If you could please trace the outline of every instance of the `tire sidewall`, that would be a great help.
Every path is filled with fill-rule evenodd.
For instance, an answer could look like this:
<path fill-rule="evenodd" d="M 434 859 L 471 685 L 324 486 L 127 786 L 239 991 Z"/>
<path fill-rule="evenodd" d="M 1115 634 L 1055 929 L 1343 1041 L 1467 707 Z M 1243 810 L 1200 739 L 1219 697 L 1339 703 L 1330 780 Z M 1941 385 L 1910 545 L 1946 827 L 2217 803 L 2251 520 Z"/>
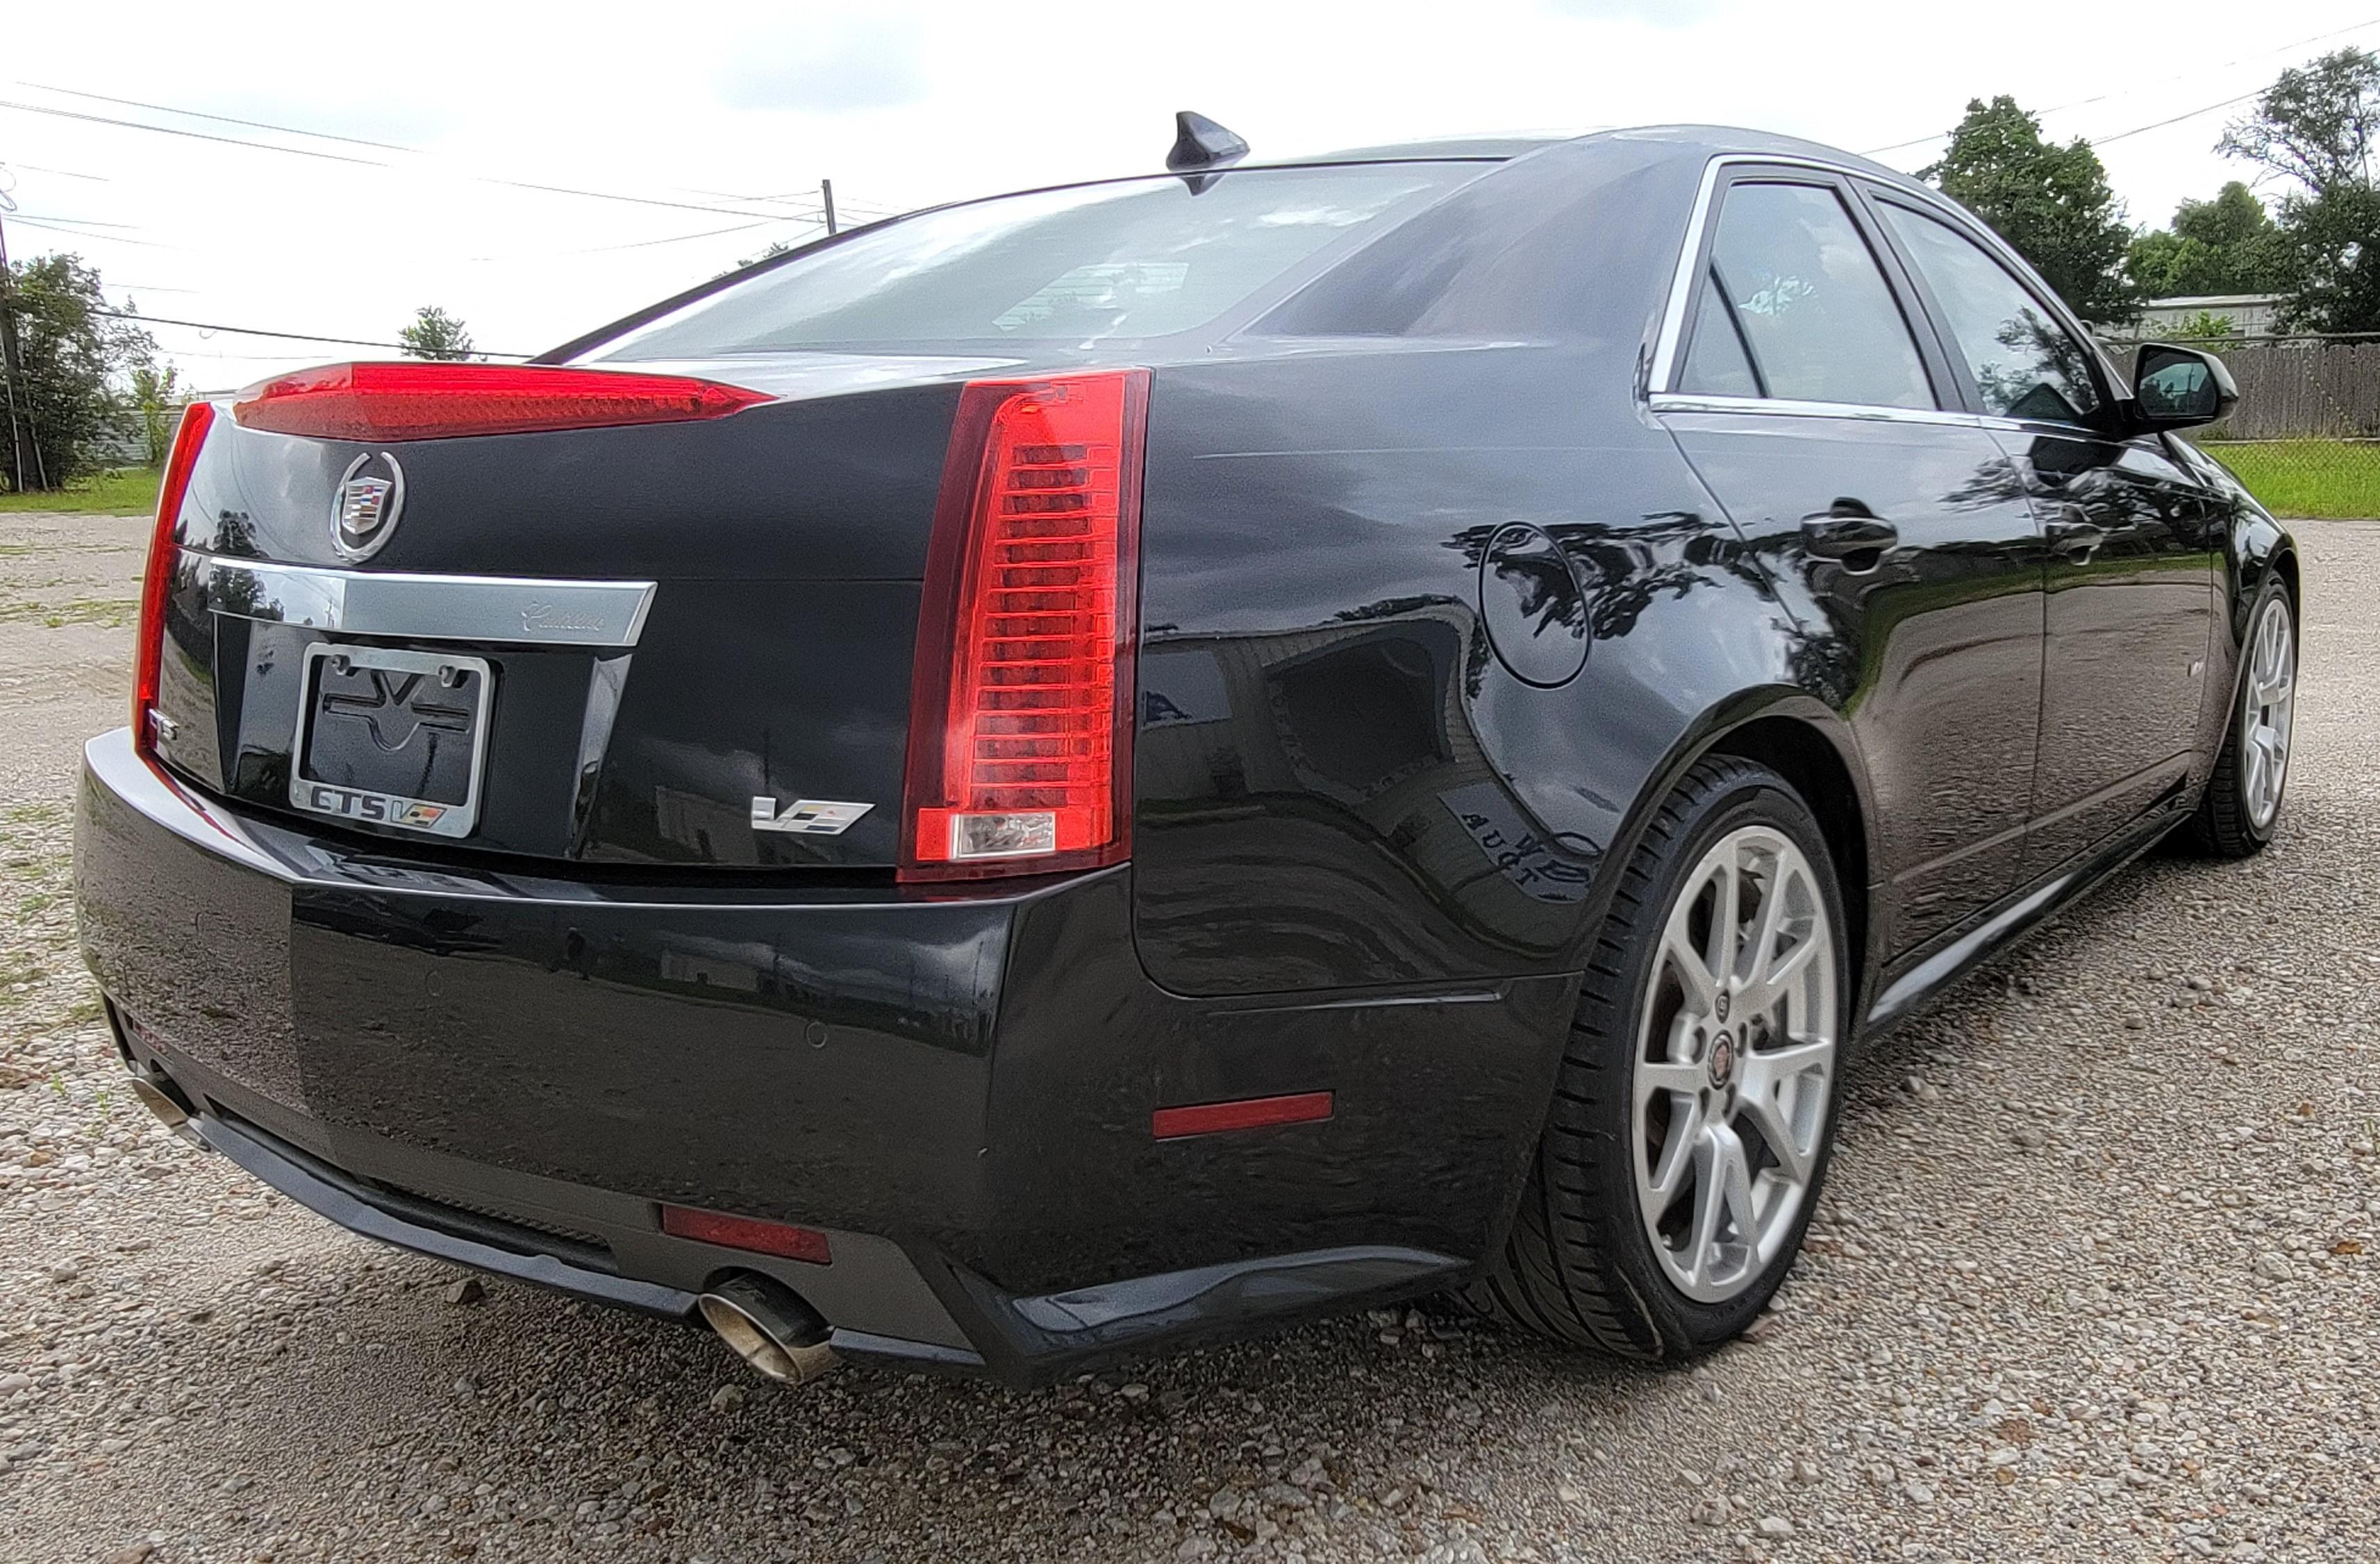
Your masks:
<path fill-rule="evenodd" d="M 1721 787 L 1691 806 L 1683 831 L 1658 862 L 1644 920 L 1626 938 L 1625 1003 L 1612 1008 L 1617 1024 L 1596 1041 L 1624 1089 L 1599 1105 L 1598 1134 L 1621 1160 L 1612 1181 L 1623 1194 L 1606 1216 L 1604 1242 L 1668 1352 L 1691 1356 L 1732 1340 L 1759 1315 L 1794 1264 L 1819 1199 L 1831 1158 L 1855 1002 L 1843 902 L 1828 847 L 1804 803 L 1780 776 L 1747 764 Z M 1638 1207 L 1634 1181 L 1633 1069 L 1637 1038 L 1657 966 L 1662 933 L 1686 876 L 1718 840 L 1734 830 L 1755 824 L 1780 831 L 1794 842 L 1812 867 L 1834 936 L 1837 1049 L 1811 1183 L 1779 1251 L 1751 1286 L 1730 1300 L 1711 1304 L 1689 1297 L 1676 1288 L 1659 1261 Z"/>

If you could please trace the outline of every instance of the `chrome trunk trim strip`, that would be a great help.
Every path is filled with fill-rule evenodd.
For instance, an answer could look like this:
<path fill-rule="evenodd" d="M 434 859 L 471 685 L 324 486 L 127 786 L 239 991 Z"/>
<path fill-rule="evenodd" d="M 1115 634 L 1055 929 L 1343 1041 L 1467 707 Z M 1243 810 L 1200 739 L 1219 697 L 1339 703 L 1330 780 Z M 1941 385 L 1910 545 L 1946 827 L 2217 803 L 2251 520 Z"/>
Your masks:
<path fill-rule="evenodd" d="M 181 566 L 197 580 L 205 606 L 215 613 L 352 635 L 419 639 L 625 649 L 637 645 L 657 588 L 650 581 L 598 581 L 381 573 L 231 559 L 184 550 Z"/>

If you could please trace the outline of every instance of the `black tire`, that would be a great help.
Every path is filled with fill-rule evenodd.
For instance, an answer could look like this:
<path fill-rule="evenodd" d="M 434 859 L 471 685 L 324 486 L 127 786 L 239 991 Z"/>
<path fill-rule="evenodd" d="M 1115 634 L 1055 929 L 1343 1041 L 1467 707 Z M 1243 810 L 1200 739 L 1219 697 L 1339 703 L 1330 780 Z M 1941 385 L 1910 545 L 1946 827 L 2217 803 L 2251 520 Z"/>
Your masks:
<path fill-rule="evenodd" d="M 1651 1362 L 1686 1360 L 1727 1342 L 1753 1322 L 1791 1268 L 1818 1200 L 1832 1146 L 1842 1045 L 1852 1012 L 1847 925 L 1828 845 L 1809 809 L 1789 782 L 1765 766 L 1727 756 L 1699 761 L 1666 800 L 1626 865 L 1608 918 L 1592 947 L 1550 1112 L 1508 1241 L 1462 1298 L 1492 1319 L 1561 1343 Z M 1808 1191 L 1777 1253 L 1744 1291 L 1722 1303 L 1703 1303 L 1674 1286 L 1657 1257 L 1639 1210 L 1632 1156 L 1633 1059 L 1643 1009 L 1650 1000 L 1662 930 L 1688 874 L 1722 835 L 1755 823 L 1790 836 L 1809 860 L 1835 934 L 1838 1063 L 1830 1078 Z"/>
<path fill-rule="evenodd" d="M 2247 796 L 2247 771 L 2241 753 L 2252 717 L 2252 685 L 2243 670 L 2234 696 L 2223 742 L 2195 811 L 2173 837 L 2179 846 L 2200 856 L 2239 860 L 2261 853 L 2275 835 L 2285 799 L 2277 800 L 2270 816 L 2260 824 Z M 2289 617 L 2293 663 L 2295 659 L 2296 611 L 2286 587 L 2277 579 L 2266 583 L 2251 615 L 2249 643 L 2242 650 L 2243 662 L 2252 653 L 2257 628 L 2275 603 Z"/>

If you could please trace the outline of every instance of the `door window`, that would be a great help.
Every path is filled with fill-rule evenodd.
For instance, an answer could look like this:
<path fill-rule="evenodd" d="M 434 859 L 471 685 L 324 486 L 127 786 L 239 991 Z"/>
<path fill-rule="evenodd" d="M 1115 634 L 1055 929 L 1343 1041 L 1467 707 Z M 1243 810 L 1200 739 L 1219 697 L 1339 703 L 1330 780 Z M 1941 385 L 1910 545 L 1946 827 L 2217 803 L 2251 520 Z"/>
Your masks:
<path fill-rule="evenodd" d="M 1913 339 L 1874 256 L 1833 188 L 1793 184 L 1737 184 L 1727 191 L 1711 249 L 1711 284 L 1685 366 L 1681 390 L 1709 394 L 1743 394 L 1742 381 L 1754 377 L 1768 397 L 1931 410 L 1937 405 Z"/>
<path fill-rule="evenodd" d="M 2028 419 L 2079 423 L 2101 405 L 2085 349 L 2010 272 L 1976 244 L 1947 224 L 1891 202 L 1878 202 L 1886 221 L 1932 292 L 1956 346 L 1978 386 L 1984 413 Z"/>

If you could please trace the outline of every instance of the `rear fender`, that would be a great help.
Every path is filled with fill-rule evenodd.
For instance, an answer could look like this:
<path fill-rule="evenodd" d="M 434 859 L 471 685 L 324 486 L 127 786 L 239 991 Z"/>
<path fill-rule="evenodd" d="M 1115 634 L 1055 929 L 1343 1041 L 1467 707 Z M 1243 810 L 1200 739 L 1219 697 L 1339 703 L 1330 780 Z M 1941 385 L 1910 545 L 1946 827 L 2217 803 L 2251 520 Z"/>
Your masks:
<path fill-rule="evenodd" d="M 1849 725 L 1839 713 L 1807 692 L 1784 685 L 1735 691 L 1703 710 L 1655 765 L 1614 839 L 1607 865 L 1624 867 L 1665 801 L 1694 766 L 1713 755 L 1735 756 L 1767 765 L 1796 787 L 1828 841 L 1850 927 L 1846 932 L 1855 954 L 1853 1000 L 1875 989 L 1875 952 L 1883 948 L 1870 926 L 1881 852 L 1866 768 Z M 1571 961 L 1579 965 L 1608 913 L 1620 877 L 1609 871 L 1598 876 L 1598 891 Z M 1847 1012 L 1860 1013 L 1856 1001 Z"/>

